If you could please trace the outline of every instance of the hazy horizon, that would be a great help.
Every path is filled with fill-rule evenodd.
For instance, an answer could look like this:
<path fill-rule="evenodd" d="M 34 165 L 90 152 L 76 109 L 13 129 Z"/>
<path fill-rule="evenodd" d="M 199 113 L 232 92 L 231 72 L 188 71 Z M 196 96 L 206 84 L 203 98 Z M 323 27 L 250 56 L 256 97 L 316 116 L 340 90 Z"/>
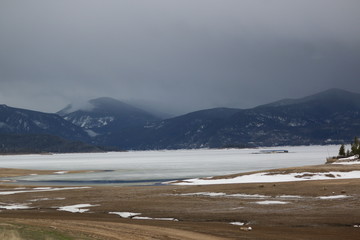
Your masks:
<path fill-rule="evenodd" d="M 0 30 L 2 34 L 0 42 L 0 103 L 15 107 L 45 112 L 57 112 L 68 104 L 81 102 L 100 97 L 110 97 L 132 104 L 175 115 L 216 107 L 249 108 L 287 98 L 299 98 L 333 88 L 339 88 L 360 93 L 360 32 L 358 28 L 360 21 L 360 0 L 306 0 L 300 1 L 278 0 L 271 1 L 259 0 L 196 0 L 154 0 L 150 1 L 112 0 L 103 1 L 89 0 L 34 0 L 30 1 L 4 0 L 0 2 Z"/>
<path fill-rule="evenodd" d="M 241 108 L 225 106 L 218 106 L 207 108 L 196 109 L 188 112 L 183 112 L 175 113 L 171 111 L 167 112 L 166 109 L 162 109 L 161 107 L 153 105 L 149 102 L 135 101 L 130 101 L 122 100 L 111 97 L 104 96 L 86 100 L 82 101 L 69 103 L 61 108 L 56 110 L 53 112 L 40 111 L 35 109 L 27 108 L 26 109 L 34 111 L 38 111 L 48 113 L 56 113 L 70 106 L 69 112 L 80 110 L 91 110 L 92 106 L 88 101 L 93 100 L 100 98 L 109 98 L 114 99 L 133 106 L 146 111 L 150 113 L 154 114 L 160 117 L 173 117 L 178 116 L 197 111 L 205 110 L 215 108 L 226 108 L 245 109 L 249 109 L 263 105 L 269 104 L 275 102 L 282 100 L 293 99 L 298 99 L 306 97 L 313 95 L 330 90 L 339 88 L 330 88 L 320 92 L 316 92 L 305 96 L 301 96 L 298 98 L 284 98 L 275 100 L 270 102 L 266 102 L 253 106 L 245 108 Z M 21 108 L 16 106 L 10 105 L 6 103 L 0 103 L 0 104 L 4 104 L 10 107 Z M 342 89 L 338 90 L 343 90 L 352 93 L 360 94 L 360 92 L 349 91 Z"/>

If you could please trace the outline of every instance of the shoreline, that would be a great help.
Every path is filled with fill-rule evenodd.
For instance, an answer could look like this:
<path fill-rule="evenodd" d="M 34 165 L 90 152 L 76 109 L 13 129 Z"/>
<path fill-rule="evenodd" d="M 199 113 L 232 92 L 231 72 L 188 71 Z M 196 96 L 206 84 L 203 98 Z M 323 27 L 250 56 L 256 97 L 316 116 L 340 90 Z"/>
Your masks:
<path fill-rule="evenodd" d="M 188 186 L 172 185 L 150 186 L 91 186 L 87 188 L 45 187 L 29 186 L 1 183 L 0 224 L 9 224 L 13 226 L 20 223 L 31 229 L 51 230 L 78 239 L 93 239 L 91 235 L 99 239 L 126 239 L 128 227 L 135 230 L 131 233 L 132 239 L 144 239 L 145 232 L 158 239 L 169 237 L 176 239 L 310 239 L 357 239 L 360 229 L 354 226 L 360 225 L 360 211 L 358 204 L 360 197 L 360 179 L 331 179 L 311 181 L 268 183 L 240 183 L 221 185 L 192 185 Z M 337 170 L 360 170 L 360 165 L 318 165 L 280 169 L 273 169 L 272 172 L 291 172 Z M 30 173 L 28 170 L 0 169 L 0 174 L 13 174 Z M 140 218 L 125 218 L 111 213 L 138 213 Z M 66 209 L 75 208 L 75 212 L 59 211 L 60 206 Z M 215 178 L 235 177 L 232 175 Z M 86 206 L 76 210 L 76 206 Z M 5 227 L 12 231 L 15 227 Z M 74 225 L 77 233 L 74 235 Z M 109 231 L 114 233 L 109 237 Z M 250 173 L 240 173 L 245 175 Z"/>

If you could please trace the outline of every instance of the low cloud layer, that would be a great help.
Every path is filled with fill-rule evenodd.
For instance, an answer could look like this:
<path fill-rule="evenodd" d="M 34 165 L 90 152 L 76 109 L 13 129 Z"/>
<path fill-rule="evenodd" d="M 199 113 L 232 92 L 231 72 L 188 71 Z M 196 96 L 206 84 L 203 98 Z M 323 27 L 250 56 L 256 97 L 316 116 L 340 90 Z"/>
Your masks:
<path fill-rule="evenodd" d="M 155 106 L 160 110 L 178 114 L 200 109 L 222 106 L 244 108 L 290 97 L 300 97 L 335 87 L 360 92 L 360 45 L 359 16 L 360 2 L 356 0 L 306 0 L 300 1 L 278 0 L 222 0 L 181 0 L 138 0 L 108 0 L 104 1 L 86 0 L 34 0 L 30 1 L 4 0 L 0 2 L 0 103 L 54 113 L 69 103 L 105 96 L 139 104 Z"/>

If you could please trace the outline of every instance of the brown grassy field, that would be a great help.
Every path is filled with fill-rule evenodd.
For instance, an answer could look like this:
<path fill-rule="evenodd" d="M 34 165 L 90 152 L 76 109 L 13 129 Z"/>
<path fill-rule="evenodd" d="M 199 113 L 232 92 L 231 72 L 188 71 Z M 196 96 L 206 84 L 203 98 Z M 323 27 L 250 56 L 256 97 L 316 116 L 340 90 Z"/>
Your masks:
<path fill-rule="evenodd" d="M 325 180 L 294 182 L 238 184 L 195 186 L 134 186 L 130 187 L 110 186 L 93 186 L 88 188 L 54 191 L 33 192 L 33 187 L 25 186 L 18 186 L 2 183 L 0 192 L 13 191 L 25 191 L 17 194 L 0 194 L 0 206 L 12 206 L 21 204 L 30 207 L 29 209 L 0 209 L 0 239 L 111 239 L 275 239 L 312 239 L 316 240 L 347 239 L 359 239 L 360 231 L 360 198 L 360 179 Z M 340 171 L 359 170 L 360 166 L 323 165 L 297 168 L 288 168 L 274 171 L 300 172 L 305 171 Z M 159 218 L 173 218 L 178 221 L 163 220 L 124 218 L 108 212 L 124 212 L 141 213 L 140 217 Z M 77 204 L 90 204 L 89 211 L 82 213 L 59 211 L 59 207 Z M 23 174 L 25 170 L 0 170 L 0 176 L 5 176 L 7 172 L 13 176 L 16 172 Z M 331 198 L 327 199 L 322 197 L 343 195 L 347 198 Z M 211 196 L 205 193 L 223 193 L 219 196 Z M 231 225 L 231 222 L 243 223 L 244 226 Z M 264 205 L 259 202 L 272 201 Z M 253 231 L 244 231 L 250 227 Z"/>

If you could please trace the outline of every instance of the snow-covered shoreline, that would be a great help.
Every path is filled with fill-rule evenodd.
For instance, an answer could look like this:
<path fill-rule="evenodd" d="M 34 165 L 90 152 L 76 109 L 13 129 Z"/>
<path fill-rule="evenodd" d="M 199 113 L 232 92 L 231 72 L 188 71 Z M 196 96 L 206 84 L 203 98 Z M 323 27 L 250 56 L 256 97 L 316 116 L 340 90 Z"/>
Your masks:
<path fill-rule="evenodd" d="M 313 180 L 319 180 L 342 179 L 347 179 L 360 178 L 360 171 L 350 171 L 346 172 L 340 171 L 330 171 L 328 172 L 308 172 L 286 173 L 280 173 L 276 174 L 269 172 L 256 173 L 252 174 L 238 176 L 230 178 L 200 178 L 190 179 L 179 181 L 166 182 L 165 184 L 180 185 L 202 185 L 225 184 L 252 183 L 261 183 L 284 182 L 306 181 Z"/>

